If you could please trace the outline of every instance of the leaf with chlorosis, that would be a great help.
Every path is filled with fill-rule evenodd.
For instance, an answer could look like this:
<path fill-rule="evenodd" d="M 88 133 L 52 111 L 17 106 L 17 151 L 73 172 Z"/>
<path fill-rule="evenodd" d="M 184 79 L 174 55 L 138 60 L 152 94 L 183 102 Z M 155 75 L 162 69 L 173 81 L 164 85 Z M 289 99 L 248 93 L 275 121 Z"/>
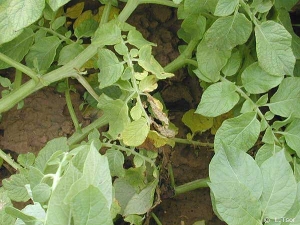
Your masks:
<path fill-rule="evenodd" d="M 141 117 L 141 118 L 135 121 L 133 121 L 126 126 L 122 133 L 122 139 L 125 145 L 132 146 L 138 146 L 142 144 L 145 141 L 150 129 L 149 123 L 145 117 Z"/>
<path fill-rule="evenodd" d="M 268 105 L 272 113 L 284 117 L 288 117 L 292 115 L 293 116 L 297 118 L 300 118 L 300 88 L 299 90 L 300 84 L 300 77 L 287 77 L 289 78 L 284 78 L 275 94 L 271 97 L 270 102 Z"/>
<path fill-rule="evenodd" d="M 233 112 L 232 110 L 219 116 L 213 118 L 213 125 L 211 129 L 211 134 L 215 135 L 217 131 L 221 126 L 224 121 L 228 119 L 233 117 Z"/>
<path fill-rule="evenodd" d="M 257 62 L 255 62 L 246 68 L 243 72 L 241 76 L 243 85 L 248 92 L 254 94 L 258 94 L 267 92 L 271 89 L 279 85 L 283 79 L 285 77 L 281 76 L 274 76 L 265 71 L 261 68 Z"/>
<path fill-rule="evenodd" d="M 297 186 L 295 178 L 291 166 L 285 157 L 284 150 L 282 150 L 271 157 L 262 163 L 260 167 L 262 173 L 263 179 L 263 192 L 260 200 L 262 206 L 262 210 L 264 217 L 273 218 L 282 218 L 292 206 L 296 197 L 297 190 Z"/>
<path fill-rule="evenodd" d="M 203 132 L 209 129 L 213 126 L 213 118 L 209 117 L 201 116 L 203 115 L 196 114 L 194 109 L 191 109 L 184 114 L 182 118 L 182 122 L 187 126 L 189 127 L 193 134 L 197 133 L 198 132 Z"/>
<path fill-rule="evenodd" d="M 75 19 L 79 17 L 81 14 L 84 8 L 84 2 L 80 2 L 72 6 L 67 8 L 66 11 L 66 12 L 65 16 L 71 18 L 71 19 Z"/>
<path fill-rule="evenodd" d="M 204 116 L 211 117 L 215 117 L 227 112 L 231 110 L 238 102 L 240 98 L 239 94 L 236 92 L 236 88 L 234 84 L 230 82 L 226 81 L 222 81 L 211 85 L 205 90 L 202 96 L 200 103 L 197 108 L 195 112 Z"/>
<path fill-rule="evenodd" d="M 208 46 L 212 47 L 212 46 L 216 47 L 221 50 L 232 50 L 235 46 L 243 44 L 247 41 L 251 34 L 252 30 L 252 23 L 248 20 L 244 14 L 240 13 L 233 14 L 235 15 L 224 17 L 218 18 L 211 26 L 207 31 L 204 38 Z"/>
<path fill-rule="evenodd" d="M 237 117 L 229 119 L 223 122 L 223 123 L 216 133 L 214 143 L 214 148 L 216 152 L 222 148 L 222 143 L 231 147 L 231 146 L 239 150 L 245 151 L 245 152 L 249 150 L 254 145 L 258 138 L 260 133 L 260 123 L 257 118 L 256 112 L 249 112 L 241 115 Z"/>
<path fill-rule="evenodd" d="M 296 60 L 291 47 L 292 38 L 288 31 L 280 24 L 273 21 L 265 21 L 255 27 L 256 44 L 256 48 L 259 65 L 267 72 L 273 75 L 281 76 L 286 75 L 292 75 L 293 73 L 294 67 Z"/>
<path fill-rule="evenodd" d="M 227 16 L 233 13 L 238 5 L 239 4 L 239 0 L 219 0 L 216 6 L 214 14 L 216 16 Z"/>

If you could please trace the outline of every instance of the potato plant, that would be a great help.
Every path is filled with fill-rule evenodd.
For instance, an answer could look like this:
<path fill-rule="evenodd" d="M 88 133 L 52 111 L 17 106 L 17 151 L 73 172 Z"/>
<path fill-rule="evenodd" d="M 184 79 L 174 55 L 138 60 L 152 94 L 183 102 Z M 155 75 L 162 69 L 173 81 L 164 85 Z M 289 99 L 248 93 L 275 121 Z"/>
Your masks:
<path fill-rule="evenodd" d="M 18 172 L 4 181 L 0 193 L 0 224 L 113 224 L 120 220 L 133 224 L 143 224 L 146 217 L 152 215 L 158 225 L 162 223 L 151 211 L 159 202 L 159 167 L 156 163 L 157 151 L 150 151 L 143 148 L 144 141 L 150 141 L 157 148 L 166 145 L 174 146 L 177 142 L 203 146 L 213 145 L 199 142 L 197 134 L 209 130 L 215 135 L 213 146 L 215 153 L 209 167 L 209 177 L 180 186 L 174 184 L 175 195 L 200 187 L 210 187 L 214 213 L 229 225 L 300 224 L 300 160 L 300 72 L 300 39 L 294 32 L 288 13 L 297 1 L 289 0 L 126 0 L 124 8 L 118 9 L 118 0 L 99 0 L 103 5 L 97 15 L 82 12 L 83 6 L 81 2 L 69 8 L 64 7 L 70 0 L 3 0 L 0 4 L 0 69 L 15 67 L 14 81 L 0 75 L 0 83 L 4 88 L 0 102 L 0 113 L 6 112 L 16 105 L 22 107 L 24 98 L 49 85 L 54 85 L 65 94 L 67 104 L 76 132 L 68 139 L 63 137 L 49 141 L 37 156 L 31 153 L 20 155 L 16 163 L 1 150 L 1 157 Z M 180 56 L 163 68 L 150 52 L 155 44 L 143 38 L 142 34 L 126 22 L 139 4 L 162 4 L 177 9 L 178 19 L 183 20 L 177 36 L 187 44 L 180 46 Z M 176 138 L 177 129 L 170 121 L 162 100 L 157 93 L 158 82 L 172 77 L 176 71 L 183 67 L 187 68 L 191 76 L 197 76 L 204 91 L 198 107 L 187 112 L 181 119 L 191 130 L 186 139 Z M 86 90 L 86 103 L 103 113 L 87 127 L 81 127 L 75 115 L 70 96 L 70 79 L 76 79 Z M 12 201 L 29 203 L 22 211 L 12 206 Z M 85 19 L 79 20 L 70 27 L 66 20 L 78 18 L 85 13 Z M 98 128 L 105 126 L 109 127 L 107 132 L 99 133 Z M 124 166 L 125 159 L 131 159 L 132 165 Z M 22 76 L 29 76 L 29 80 L 23 83 Z"/>

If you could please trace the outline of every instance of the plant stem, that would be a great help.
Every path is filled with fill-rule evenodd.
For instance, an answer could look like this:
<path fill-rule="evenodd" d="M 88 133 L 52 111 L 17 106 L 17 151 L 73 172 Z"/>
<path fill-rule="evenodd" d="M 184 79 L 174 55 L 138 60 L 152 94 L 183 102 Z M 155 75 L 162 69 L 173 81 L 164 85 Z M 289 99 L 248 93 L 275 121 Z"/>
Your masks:
<path fill-rule="evenodd" d="M 83 76 L 78 73 L 77 74 L 75 77 L 82 86 L 83 84 L 83 86 L 89 93 L 97 102 L 99 101 L 99 97 L 92 87 L 90 85 Z"/>
<path fill-rule="evenodd" d="M 111 8 L 111 4 L 110 2 L 106 4 L 105 4 L 102 16 L 100 22 L 99 26 L 107 22 L 110 14 Z"/>
<path fill-rule="evenodd" d="M 37 84 L 35 80 L 30 80 L 24 84 L 18 89 L 13 91 L 9 94 L 0 99 L 0 113 L 1 113 L 10 109 L 20 101 L 36 91 L 44 87 L 48 84 L 64 79 L 68 77 L 77 77 L 77 69 L 75 68 L 80 68 L 87 61 L 94 56 L 97 52 L 98 46 L 91 44 L 76 57 L 64 66 L 59 68 L 44 75 L 42 77 L 43 82 L 38 82 Z M 21 67 L 16 67 L 24 73 L 32 72 L 37 78 L 37 74 L 27 67 L 21 64 L 20 63 Z M 13 60 L 13 63 L 9 64 L 13 66 L 20 64 Z M 0 60 L 2 60 L 2 56 L 7 57 L 0 52 Z"/>
<path fill-rule="evenodd" d="M 22 168 L 19 164 L 14 161 L 11 156 L 7 154 L 3 151 L 0 148 L 0 157 L 5 161 L 16 170 L 19 170 L 19 172 Z"/>
<path fill-rule="evenodd" d="M 178 8 L 179 5 L 174 3 L 173 1 L 167 0 L 140 0 L 140 4 L 156 4 L 168 6 Z"/>
<path fill-rule="evenodd" d="M 0 60 L 8 64 L 13 67 L 14 67 L 18 70 L 23 72 L 23 73 L 27 75 L 31 78 L 37 83 L 39 80 L 39 79 L 36 72 L 35 72 L 28 67 L 14 60 L 0 52 Z"/>
<path fill-rule="evenodd" d="M 121 12 L 118 17 L 118 20 L 124 22 L 122 21 L 126 21 L 136 8 L 139 5 L 140 1 L 141 0 L 128 0 L 125 6 Z"/>
<path fill-rule="evenodd" d="M 30 25 L 34 28 L 41 29 L 48 32 L 49 33 L 55 36 L 56 36 L 63 41 L 69 40 L 68 41 L 74 42 L 74 41 L 68 38 L 63 35 L 58 33 L 50 28 L 43 27 L 35 25 Z"/>
<path fill-rule="evenodd" d="M 175 191 L 176 183 L 175 185 L 175 180 L 173 170 L 171 163 L 168 163 L 168 172 L 170 179 L 171 186 Z"/>
<path fill-rule="evenodd" d="M 14 82 L 13 84 L 13 88 L 14 90 L 19 88 L 21 86 L 22 82 L 22 72 L 20 70 L 16 69 Z"/>
<path fill-rule="evenodd" d="M 243 1 L 245 0 L 239 0 L 239 1 L 241 5 L 249 16 L 252 21 L 255 25 L 256 26 L 260 25 L 259 24 L 259 20 L 255 17 L 251 11 L 250 7 Z"/>
<path fill-rule="evenodd" d="M 181 54 L 174 60 L 166 66 L 164 67 L 164 71 L 167 72 L 171 73 L 183 67 L 186 64 L 191 62 L 186 60 L 189 59 L 190 59 L 194 50 L 198 44 L 199 42 L 198 40 L 192 39 L 188 44 L 186 48 L 183 52 L 182 54 Z M 197 64 L 196 66 L 198 66 Z"/>
<path fill-rule="evenodd" d="M 188 144 L 196 146 L 207 147 L 212 147 L 213 149 L 214 145 L 213 143 L 209 143 L 208 141 L 208 143 L 196 141 L 186 139 L 178 138 L 169 138 L 172 140 L 176 142 L 177 143 Z"/>
<path fill-rule="evenodd" d="M 68 143 L 70 146 L 80 142 L 81 141 L 94 129 L 99 129 L 99 128 L 104 126 L 108 124 L 108 119 L 104 116 L 99 117 L 99 118 L 89 125 L 83 128 L 79 131 L 76 131 L 72 136 L 68 138 Z"/>
<path fill-rule="evenodd" d="M 56 188 L 61 177 L 62 173 L 62 168 L 64 164 L 65 166 L 65 162 L 67 159 L 68 154 L 66 151 L 63 156 L 63 158 L 61 162 L 60 162 L 57 170 L 54 176 L 53 177 L 52 190 L 52 194 L 53 192 Z"/>
<path fill-rule="evenodd" d="M 81 129 L 81 128 L 78 121 L 76 114 L 73 107 L 71 98 L 70 94 L 70 90 L 68 80 L 68 78 L 66 78 L 67 90 L 65 91 L 65 95 L 67 107 L 68 109 L 72 120 L 76 131 L 80 131 Z"/>
<path fill-rule="evenodd" d="M 200 179 L 190 182 L 186 183 L 182 185 L 175 187 L 175 196 L 191 191 L 201 188 L 205 188 L 209 187 L 208 184 L 208 182 L 211 180 L 208 178 L 202 178 L 204 179 Z"/>
<path fill-rule="evenodd" d="M 157 216 L 152 212 L 151 211 L 151 215 L 154 220 L 157 224 L 158 225 L 163 225 Z"/>

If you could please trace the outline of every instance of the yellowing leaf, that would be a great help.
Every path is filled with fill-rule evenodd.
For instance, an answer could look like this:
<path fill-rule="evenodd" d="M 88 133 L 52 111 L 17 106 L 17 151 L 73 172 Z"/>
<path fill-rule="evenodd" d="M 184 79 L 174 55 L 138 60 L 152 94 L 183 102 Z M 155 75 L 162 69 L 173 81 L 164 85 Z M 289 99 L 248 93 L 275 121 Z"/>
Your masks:
<path fill-rule="evenodd" d="M 71 19 L 75 19 L 79 17 L 81 14 L 84 8 L 84 2 L 82 2 L 75 4 L 75 5 L 68 8 L 67 8 L 65 16 L 71 18 Z"/>
<path fill-rule="evenodd" d="M 223 121 L 224 121 L 229 118 L 232 118 L 233 117 L 233 113 L 234 112 L 230 111 L 226 113 L 221 115 L 214 118 L 213 119 L 213 125 L 211 129 L 211 134 L 215 135 L 220 126 L 222 125 Z"/>
<path fill-rule="evenodd" d="M 125 145 L 132 146 L 138 146 L 142 144 L 145 140 L 149 132 L 150 128 L 150 127 L 146 118 L 145 117 L 141 117 L 141 118 L 128 124 L 126 128 L 123 130 L 122 135 L 123 141 Z"/>
<path fill-rule="evenodd" d="M 109 18 L 108 16 L 108 21 L 109 21 L 115 18 L 115 15 L 118 15 L 120 11 L 121 10 L 117 8 L 112 6 L 111 10 L 110 11 Z M 102 6 L 98 8 L 98 12 L 97 14 L 93 16 L 93 19 L 97 21 L 98 22 L 100 22 L 103 12 L 104 8 L 104 6 Z"/>
<path fill-rule="evenodd" d="M 167 144 L 171 146 L 172 147 L 176 146 L 175 145 L 175 141 L 173 141 L 173 140 L 163 136 L 157 132 L 151 130 L 149 133 L 147 138 L 151 140 L 154 146 L 157 148 L 161 147 Z"/>
<path fill-rule="evenodd" d="M 91 10 L 86 10 L 88 11 L 83 12 L 75 21 L 73 25 L 73 29 L 75 30 L 79 25 L 80 24 L 84 21 L 89 19 L 93 19 L 93 15 Z"/>
<path fill-rule="evenodd" d="M 209 129 L 213 126 L 213 118 L 209 117 L 206 117 L 199 114 L 196 114 L 194 109 L 191 109 L 184 114 L 182 118 L 182 122 L 187 126 L 189 127 L 193 134 L 197 133 L 198 132 L 203 132 Z"/>

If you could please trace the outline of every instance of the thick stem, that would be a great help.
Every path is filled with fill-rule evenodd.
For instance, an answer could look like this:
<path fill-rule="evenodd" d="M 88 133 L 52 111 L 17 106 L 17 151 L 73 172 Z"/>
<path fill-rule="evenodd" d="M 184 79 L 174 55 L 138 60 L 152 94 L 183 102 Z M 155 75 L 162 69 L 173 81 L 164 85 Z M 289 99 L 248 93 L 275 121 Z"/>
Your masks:
<path fill-rule="evenodd" d="M 14 82 L 13 87 L 14 90 L 19 88 L 21 86 L 22 82 L 22 73 L 21 71 L 16 69 Z"/>
<path fill-rule="evenodd" d="M 205 147 L 209 147 L 213 148 L 214 146 L 214 144 L 212 143 L 206 142 L 202 142 L 185 139 L 177 138 L 171 138 L 171 140 L 175 141 L 177 143 L 187 144 L 197 146 Z"/>
<path fill-rule="evenodd" d="M 141 0 L 140 3 L 143 4 L 155 4 L 168 6 L 176 8 L 178 8 L 179 5 L 174 3 L 173 1 L 167 0 Z"/>
<path fill-rule="evenodd" d="M 187 59 L 190 59 L 194 50 L 197 46 L 199 42 L 198 40 L 192 39 L 188 44 L 186 48 L 183 52 L 182 54 L 181 54 L 174 60 L 166 66 L 164 67 L 164 71 L 167 72 L 171 73 L 176 71 L 177 70 L 181 68 L 188 63 L 190 63 L 191 62 Z M 194 62 L 193 63 L 194 65 Z"/>
<path fill-rule="evenodd" d="M 77 74 L 77 69 L 75 68 L 80 68 L 87 61 L 94 56 L 97 52 L 98 46 L 91 44 L 74 59 L 68 63 L 64 66 L 59 68 L 44 75 L 42 77 L 43 82 L 37 82 L 33 80 L 30 80 L 24 84 L 18 89 L 13 91 L 9 94 L 0 99 L 0 113 L 7 111 L 19 102 L 31 94 L 40 89 L 44 87 L 48 84 L 70 77 L 75 77 Z M 29 70 L 31 71 L 36 75 L 32 70 L 25 66 L 21 64 L 22 68 L 23 68 L 22 72 L 27 74 Z M 4 55 L 0 53 L 0 58 L 2 61 L 1 55 Z"/>
<path fill-rule="evenodd" d="M 188 192 L 201 188 L 205 188 L 209 187 L 208 184 L 208 182 L 211 180 L 208 178 L 202 178 L 204 179 L 200 179 L 187 183 L 186 183 L 182 185 L 175 187 L 175 196 Z"/>
<path fill-rule="evenodd" d="M 89 125 L 83 128 L 79 131 L 76 131 L 72 136 L 68 138 L 68 144 L 70 145 L 74 145 L 85 139 L 89 133 L 94 129 L 99 129 L 99 128 L 104 126 L 108 124 L 108 119 L 104 116 L 99 117 L 99 118 Z"/>
<path fill-rule="evenodd" d="M 112 6 L 111 8 L 111 3 L 107 3 L 104 7 L 103 13 L 101 18 L 99 26 L 100 25 L 101 25 L 107 22 L 109 18 L 110 13 Z"/>
<path fill-rule="evenodd" d="M 118 20 L 124 22 L 122 21 L 126 21 L 136 8 L 139 5 L 140 1 L 141 0 L 128 0 L 125 6 L 121 12 L 118 17 Z"/>

